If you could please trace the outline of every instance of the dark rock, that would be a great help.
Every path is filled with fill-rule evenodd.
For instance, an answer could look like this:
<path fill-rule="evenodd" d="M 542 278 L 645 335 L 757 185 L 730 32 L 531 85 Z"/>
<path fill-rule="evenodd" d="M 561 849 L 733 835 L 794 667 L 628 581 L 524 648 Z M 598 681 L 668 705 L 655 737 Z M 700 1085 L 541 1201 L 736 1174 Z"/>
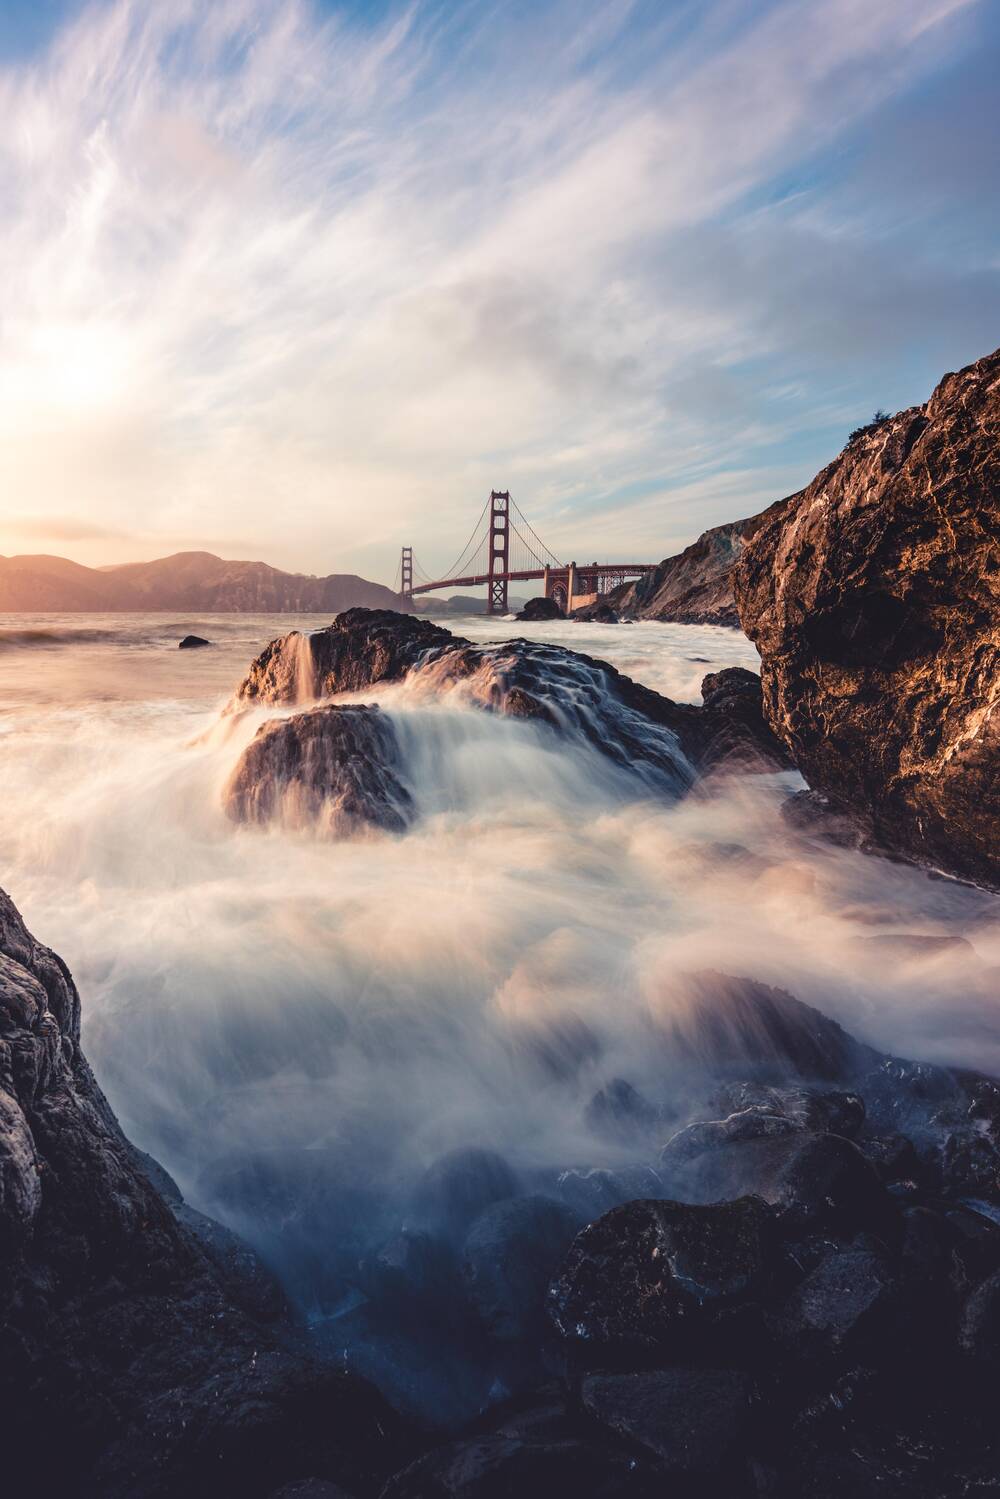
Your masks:
<path fill-rule="evenodd" d="M 259 1321 L 266 1323 L 287 1317 L 289 1313 L 288 1302 L 275 1275 L 263 1262 L 251 1246 L 230 1229 L 183 1203 L 173 1203 L 171 1208 L 177 1220 L 193 1237 L 215 1269 L 222 1289 L 234 1303 Z"/>
<path fill-rule="evenodd" d="M 277 820 L 291 826 L 318 827 L 329 837 L 343 837 L 371 828 L 397 833 L 406 830 L 415 815 L 413 798 L 400 776 L 398 741 L 391 720 L 375 706 L 327 706 L 263 725 L 241 756 L 224 791 L 224 809 L 234 821 L 262 824 Z"/>
<path fill-rule="evenodd" d="M 967 1354 L 980 1361 L 1000 1365 L 1000 1273 L 994 1273 L 971 1293 L 962 1311 L 959 1336 L 962 1348 Z"/>
<path fill-rule="evenodd" d="M 321 1479 L 306 1478 L 293 1481 L 272 1492 L 268 1499 L 351 1499 L 351 1496 L 338 1486 Z"/>
<path fill-rule="evenodd" d="M 923 1175 L 921 1164 L 912 1141 L 902 1134 L 892 1133 L 888 1134 L 867 1134 L 860 1137 L 857 1142 L 863 1154 L 872 1162 L 884 1183 L 917 1182 Z"/>
<path fill-rule="evenodd" d="M 194 649 L 208 646 L 212 643 L 206 639 L 196 635 L 188 635 L 179 642 L 178 649 Z"/>
<path fill-rule="evenodd" d="M 500 1435 L 489 1435 L 440 1447 L 395 1476 L 384 1488 L 381 1499 L 515 1499 L 553 1499 L 557 1496 L 570 1496 L 574 1499 L 663 1499 L 663 1477 L 655 1465 L 593 1441 L 568 1440 L 531 1442 Z"/>
<path fill-rule="evenodd" d="M 571 617 L 574 621 L 607 624 L 619 624 L 619 615 L 616 609 L 604 599 L 599 599 L 592 603 L 573 610 Z"/>
<path fill-rule="evenodd" d="M 659 1163 L 661 1170 L 668 1175 L 676 1169 L 698 1158 L 705 1152 L 727 1145 L 754 1139 L 766 1139 L 793 1133 L 800 1127 L 785 1117 L 756 1108 L 748 1108 L 723 1120 L 694 1122 L 672 1136 L 660 1152 Z"/>
<path fill-rule="evenodd" d="M 865 831 L 847 811 L 837 807 L 818 792 L 802 790 L 788 797 L 780 806 L 782 819 L 797 832 L 843 848 L 856 849 L 869 847 Z"/>
<path fill-rule="evenodd" d="M 864 1124 L 866 1116 L 865 1102 L 859 1093 L 820 1090 L 815 1088 L 766 1086 L 758 1083 L 725 1084 L 713 1099 L 731 1113 L 737 1114 L 753 1108 L 764 1114 L 782 1117 L 800 1129 L 831 1132 L 855 1139 Z"/>
<path fill-rule="evenodd" d="M 773 1323 L 783 1343 L 798 1357 L 846 1354 L 854 1357 L 863 1345 L 887 1334 L 896 1287 L 884 1256 L 859 1248 L 848 1248 L 824 1257 L 803 1279 L 774 1317 Z"/>
<path fill-rule="evenodd" d="M 608 1138 L 629 1142 L 648 1134 L 658 1123 L 657 1111 L 626 1079 L 615 1078 L 593 1096 L 585 1111 L 585 1121 L 591 1130 Z"/>
<path fill-rule="evenodd" d="M 699 757 L 699 767 L 703 774 L 731 773 L 757 769 L 775 770 L 785 768 L 791 764 L 785 751 L 768 726 L 764 717 L 761 678 L 744 668 L 731 667 L 706 675 L 701 685 L 704 709 L 711 715 L 713 729 Z"/>
<path fill-rule="evenodd" d="M 718 1144 L 684 1163 L 661 1164 L 666 1187 L 683 1200 L 698 1203 L 729 1201 L 752 1193 L 781 1210 L 791 1220 L 804 1225 L 848 1231 L 883 1228 L 891 1214 L 891 1202 L 877 1172 L 854 1143 L 834 1134 L 797 1131 L 773 1137 Z"/>
<path fill-rule="evenodd" d="M 526 1338 L 542 1324 L 546 1290 L 578 1227 L 577 1217 L 562 1203 L 537 1194 L 492 1204 L 474 1221 L 466 1239 L 463 1256 L 463 1276 L 468 1298 L 489 1335 L 503 1342 Z"/>
<path fill-rule="evenodd" d="M 942 379 L 927 404 L 901 413 L 852 442 L 805 490 L 776 507 L 748 543 L 736 570 L 736 598 L 741 624 L 761 653 L 766 717 L 812 788 L 853 819 L 861 819 L 873 843 L 930 867 L 1000 889 L 1000 719 L 994 711 L 999 663 L 1000 600 L 995 584 L 1000 562 L 1000 351 Z"/>
<path fill-rule="evenodd" d="M 557 620 L 564 618 L 563 611 L 555 599 L 540 596 L 529 599 L 516 617 L 519 621 L 530 622 L 541 622 Z"/>
<path fill-rule="evenodd" d="M 249 1282 L 226 1230 L 195 1218 L 190 1232 L 151 1184 L 150 1169 L 127 1142 L 79 1047 L 79 998 L 64 963 L 31 937 L 7 896 L 0 892 L 0 1418 L 4 1481 L 10 1493 L 72 1494 L 84 1499 L 170 1499 L 179 1492 L 201 1499 L 224 1492 L 263 1494 L 304 1470 L 369 1491 L 413 1451 L 405 1426 L 370 1385 L 306 1359 L 279 1323 L 248 1314 L 230 1293 L 238 1281 L 242 1299 Z"/>
<path fill-rule="evenodd" d="M 647 1447 L 668 1469 L 694 1474 L 713 1473 L 726 1466 L 745 1440 L 750 1426 L 751 1382 L 743 1372 L 728 1370 L 672 1368 L 647 1372 L 590 1375 L 583 1380 L 581 1390 L 583 1405 L 593 1416 L 621 1436 Z"/>
<path fill-rule="evenodd" d="M 652 1199 L 665 1195 L 660 1177 L 652 1167 L 638 1166 L 617 1169 L 593 1168 L 589 1170 L 568 1170 L 559 1175 L 557 1185 L 559 1195 L 584 1223 L 592 1222 L 613 1208 L 636 1198 Z"/>
<path fill-rule="evenodd" d="M 235 704 L 271 703 L 288 705 L 370 687 L 380 681 L 399 681 L 418 663 L 458 643 L 451 632 L 423 619 L 386 610 L 355 608 L 338 615 L 332 625 L 304 636 L 298 631 L 272 641 L 256 659 L 236 693 Z"/>
<path fill-rule="evenodd" d="M 634 1201 L 615 1209 L 578 1233 L 564 1264 L 549 1289 L 548 1307 L 561 1335 L 580 1344 L 670 1348 L 702 1312 L 742 1299 L 759 1288 L 768 1275 L 773 1214 L 759 1198 L 746 1197 L 738 1201 L 697 1207 L 669 1201 Z"/>
<path fill-rule="evenodd" d="M 506 1160 L 496 1152 L 479 1148 L 463 1148 L 445 1154 L 430 1166 L 417 1186 L 414 1198 L 414 1215 L 418 1221 L 444 1234 L 454 1241 L 462 1240 L 472 1222 L 490 1205 L 514 1197 L 518 1190 L 517 1178 Z"/>
<path fill-rule="evenodd" d="M 362 1275 L 365 1290 L 373 1300 L 384 1305 L 392 1316 L 417 1316 L 448 1321 L 454 1308 L 454 1297 L 459 1271 L 457 1258 L 448 1244 L 421 1230 L 403 1229 L 363 1262 Z"/>
<path fill-rule="evenodd" d="M 656 1007 L 657 1033 L 668 1056 L 678 1064 L 699 1066 L 713 1073 L 744 1078 L 754 1071 L 760 1079 L 785 1082 L 790 1075 L 806 1079 L 832 1081 L 852 1079 L 861 1069 L 879 1064 L 879 1054 L 855 1040 L 834 1021 L 785 992 L 751 980 L 708 970 L 675 975 Z"/>

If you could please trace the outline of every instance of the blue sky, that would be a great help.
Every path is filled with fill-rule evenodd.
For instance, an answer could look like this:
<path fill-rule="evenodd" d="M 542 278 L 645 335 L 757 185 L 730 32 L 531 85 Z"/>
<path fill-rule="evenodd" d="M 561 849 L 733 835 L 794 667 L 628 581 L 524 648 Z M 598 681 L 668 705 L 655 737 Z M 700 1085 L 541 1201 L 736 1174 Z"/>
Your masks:
<path fill-rule="evenodd" d="M 569 556 L 663 556 L 709 525 L 750 513 L 807 481 L 876 405 L 894 409 L 925 399 L 939 376 L 1000 345 L 1000 7 L 991 0 L 658 0 L 301 3 L 297 0 L 101 0 L 95 5 L 8 1 L 0 13 L 0 278 L 0 484 L 9 500 L 0 521 L 0 552 L 47 550 L 98 563 L 198 546 L 311 571 L 350 570 L 391 579 L 404 540 L 430 569 L 456 552 L 491 485 L 510 488 L 550 545 Z"/>

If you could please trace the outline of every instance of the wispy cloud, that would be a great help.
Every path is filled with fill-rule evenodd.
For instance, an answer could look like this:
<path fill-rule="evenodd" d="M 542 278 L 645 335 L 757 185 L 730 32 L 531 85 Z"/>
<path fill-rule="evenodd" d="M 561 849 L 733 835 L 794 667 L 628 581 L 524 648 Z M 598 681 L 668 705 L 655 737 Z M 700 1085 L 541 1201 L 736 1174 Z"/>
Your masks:
<path fill-rule="evenodd" d="M 662 551 L 708 524 L 753 507 L 771 476 L 810 477 L 839 412 L 852 419 L 876 368 L 882 401 L 925 374 L 922 361 L 984 353 L 1000 303 L 997 270 L 974 255 L 943 257 L 879 222 L 877 195 L 859 202 L 836 164 L 866 126 L 908 99 L 908 90 L 992 42 L 986 8 L 972 0 L 793 0 L 754 7 L 558 0 L 536 7 L 417 3 L 394 8 L 378 26 L 291 0 L 119 1 L 82 11 L 45 52 L 0 74 L 0 279 L 0 485 L 18 512 L 38 515 L 40 537 L 70 511 L 98 530 L 135 537 L 116 554 L 150 552 L 167 538 L 254 534 L 270 560 L 316 569 L 350 566 L 392 576 L 398 543 L 412 540 L 429 564 L 453 550 L 490 483 L 509 483 L 556 547 L 579 554 Z M 975 181 L 956 212 L 977 213 Z"/>

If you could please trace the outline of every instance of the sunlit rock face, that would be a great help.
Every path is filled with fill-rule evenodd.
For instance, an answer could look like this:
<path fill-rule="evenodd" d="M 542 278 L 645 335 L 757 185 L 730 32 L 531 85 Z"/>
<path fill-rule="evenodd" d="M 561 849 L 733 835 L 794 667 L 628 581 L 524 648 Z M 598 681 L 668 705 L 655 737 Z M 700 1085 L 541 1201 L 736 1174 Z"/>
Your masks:
<path fill-rule="evenodd" d="M 878 845 L 953 874 L 1000 889 L 1000 450 L 1000 351 L 942 380 L 929 401 L 859 433 L 807 488 L 778 508 L 745 549 L 737 570 L 736 591 L 741 624 L 761 652 L 765 715 L 814 790 L 854 817 Z"/>
<path fill-rule="evenodd" d="M 369 828 L 401 833 L 410 824 L 414 809 L 412 796 L 398 773 L 399 747 L 391 720 L 374 705 L 331 705 L 264 725 L 242 755 L 227 786 L 224 799 L 227 813 L 235 821 L 261 824 L 277 821 L 288 827 L 313 827 L 331 837 L 349 836 Z"/>

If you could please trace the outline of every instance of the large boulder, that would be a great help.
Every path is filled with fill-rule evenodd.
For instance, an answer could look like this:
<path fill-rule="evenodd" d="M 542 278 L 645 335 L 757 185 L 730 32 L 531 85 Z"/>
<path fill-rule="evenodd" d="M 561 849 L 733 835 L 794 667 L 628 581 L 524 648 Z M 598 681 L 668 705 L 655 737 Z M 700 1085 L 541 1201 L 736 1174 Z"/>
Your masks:
<path fill-rule="evenodd" d="M 265 723 L 242 754 L 226 786 L 223 799 L 226 812 L 234 821 L 263 824 L 276 820 L 288 826 L 315 827 L 331 837 L 348 836 L 366 828 L 403 833 L 415 815 L 414 801 L 399 772 L 399 748 L 392 722 L 376 705 L 326 705 L 289 718 Z"/>
<path fill-rule="evenodd" d="M 181 1492 L 199 1499 L 225 1492 L 257 1499 L 304 1471 L 369 1494 L 412 1450 L 403 1422 L 365 1382 L 305 1357 L 281 1321 L 283 1302 L 271 1278 L 234 1235 L 185 1208 L 169 1178 L 126 1140 L 79 1047 L 80 999 L 64 963 L 31 936 L 9 898 L 0 891 L 0 1444 L 3 1478 L 10 1494 L 72 1493 L 83 1499 L 164 1499 Z M 169 1201 L 154 1187 L 152 1176 L 160 1178 Z"/>
<path fill-rule="evenodd" d="M 699 1475 L 716 1473 L 731 1461 L 750 1429 L 752 1385 L 745 1372 L 731 1370 L 671 1368 L 661 1370 L 588 1375 L 581 1383 L 582 1404 L 596 1419 L 621 1436 L 649 1449 L 669 1470 Z"/>
<path fill-rule="evenodd" d="M 923 864 L 1000 889 L 1000 589 L 1000 350 L 940 382 L 929 401 L 859 432 L 807 488 L 774 509 L 744 550 L 735 573 L 740 623 L 761 652 L 766 717 L 810 785 L 834 809 L 854 819 L 873 843 Z"/>
<path fill-rule="evenodd" d="M 557 601 L 553 598 L 540 596 L 530 599 L 518 613 L 516 617 L 521 622 L 546 622 L 564 619 L 564 614 Z"/>

